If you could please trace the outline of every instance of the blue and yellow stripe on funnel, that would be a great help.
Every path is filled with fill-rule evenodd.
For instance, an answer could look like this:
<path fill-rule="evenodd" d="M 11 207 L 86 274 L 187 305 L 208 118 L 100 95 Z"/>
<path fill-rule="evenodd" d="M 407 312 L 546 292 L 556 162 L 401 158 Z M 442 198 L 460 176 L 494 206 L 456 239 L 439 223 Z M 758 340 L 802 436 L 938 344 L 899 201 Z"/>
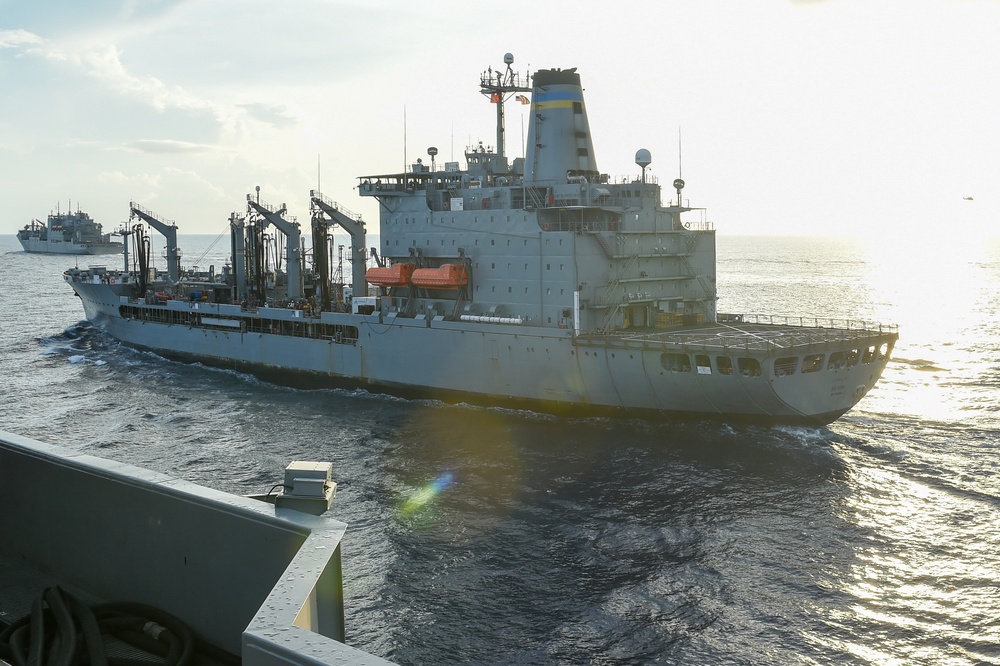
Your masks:
<path fill-rule="evenodd" d="M 582 107 L 584 104 L 582 90 L 562 90 L 558 91 L 537 91 L 533 93 L 533 100 L 532 109 L 538 110 L 542 110 L 562 108 L 573 108 L 573 103 L 579 103 Z"/>

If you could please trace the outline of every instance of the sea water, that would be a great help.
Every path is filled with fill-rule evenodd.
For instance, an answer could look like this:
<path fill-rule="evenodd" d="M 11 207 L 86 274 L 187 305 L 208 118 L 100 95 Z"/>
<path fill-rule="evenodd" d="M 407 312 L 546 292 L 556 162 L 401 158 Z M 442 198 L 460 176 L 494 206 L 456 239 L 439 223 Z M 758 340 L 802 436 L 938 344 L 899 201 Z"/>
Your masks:
<path fill-rule="evenodd" d="M 755 427 L 726 424 L 559 418 L 531 413 L 374 396 L 363 392 L 287 389 L 229 371 L 178 363 L 125 347 L 84 323 L 82 307 L 60 275 L 73 265 L 118 264 L 120 257 L 64 257 L 24 254 L 12 236 L 0 240 L 0 370 L 3 380 L 0 429 L 92 454 L 139 465 L 240 495 L 265 491 L 280 481 L 286 463 L 298 459 L 333 461 L 338 490 L 332 513 L 350 525 L 343 545 L 348 643 L 402 664 L 476 663 L 481 664 L 1000 664 L 1000 241 L 960 245 L 811 237 L 730 237 L 719 235 L 719 311 L 846 318 L 899 324 L 900 340 L 878 386 L 849 413 L 828 427 Z M 229 240 L 182 235 L 185 263 L 221 269 Z"/>

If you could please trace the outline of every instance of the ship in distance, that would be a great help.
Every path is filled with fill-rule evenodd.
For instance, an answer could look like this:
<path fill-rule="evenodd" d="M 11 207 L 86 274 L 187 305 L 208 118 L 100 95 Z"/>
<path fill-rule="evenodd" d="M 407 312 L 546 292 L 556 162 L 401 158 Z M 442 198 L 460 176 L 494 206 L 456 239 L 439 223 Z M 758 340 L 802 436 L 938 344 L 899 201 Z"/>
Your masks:
<path fill-rule="evenodd" d="M 45 224 L 35 218 L 17 233 L 17 237 L 24 250 L 31 253 L 42 253 L 84 255 L 122 253 L 124 248 L 123 242 L 111 240 L 112 234 L 103 233 L 102 225 L 94 221 L 89 214 L 78 209 L 74 212 L 59 212 L 58 207 L 56 212 L 49 214 Z"/>
<path fill-rule="evenodd" d="M 175 224 L 132 202 L 131 253 L 126 249 L 122 268 L 68 269 L 64 278 L 81 299 L 87 320 L 122 342 L 172 358 L 232 368 L 283 384 L 332 386 L 560 414 L 826 424 L 846 413 L 877 383 L 899 335 L 893 325 L 721 313 L 716 312 L 716 233 L 701 209 L 690 207 L 682 196 L 683 180 L 673 181 L 674 198 L 664 205 L 660 184 L 645 173 L 651 157 L 643 148 L 636 152 L 637 172 L 621 179 L 599 171 L 580 76 L 576 69 L 542 69 L 528 77 L 514 71 L 509 53 L 504 67 L 482 73 L 479 90 L 496 111 L 496 147 L 475 146 L 465 150 L 465 164 L 436 161 L 437 149 L 403 171 L 359 176 L 359 194 L 377 199 L 380 211 L 378 248 L 366 249 L 364 221 L 317 191 L 310 191 L 311 252 L 306 252 L 299 223 L 255 193 L 247 194 L 246 210 L 230 214 L 232 258 L 220 271 L 185 271 L 181 266 Z M 531 104 L 525 156 L 510 160 L 505 152 L 504 103 Z M 147 234 L 151 227 L 166 236 L 166 270 L 151 267 Z M 335 226 L 350 234 L 349 279 L 331 240 Z M 281 239 L 284 252 L 268 252 Z"/>

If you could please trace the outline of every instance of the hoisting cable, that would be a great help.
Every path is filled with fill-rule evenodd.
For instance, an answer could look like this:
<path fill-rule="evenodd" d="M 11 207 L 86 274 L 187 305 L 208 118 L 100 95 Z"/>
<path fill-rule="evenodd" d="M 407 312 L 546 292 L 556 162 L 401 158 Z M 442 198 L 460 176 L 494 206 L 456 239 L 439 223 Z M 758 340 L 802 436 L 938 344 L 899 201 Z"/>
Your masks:
<path fill-rule="evenodd" d="M 215 247 L 221 239 L 229 233 L 229 226 L 228 222 L 226 226 L 223 230 L 211 243 L 194 264 L 196 266 L 200 266 L 207 256 Z"/>

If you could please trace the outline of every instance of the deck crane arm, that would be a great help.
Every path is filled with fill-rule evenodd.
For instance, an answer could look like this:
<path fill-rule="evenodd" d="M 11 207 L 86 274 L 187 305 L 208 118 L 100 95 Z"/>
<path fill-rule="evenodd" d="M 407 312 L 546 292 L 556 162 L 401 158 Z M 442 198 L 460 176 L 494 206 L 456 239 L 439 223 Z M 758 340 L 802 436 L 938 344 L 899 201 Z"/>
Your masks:
<path fill-rule="evenodd" d="M 249 211 L 256 214 L 280 230 L 286 236 L 286 253 L 288 298 L 293 299 L 302 298 L 303 292 L 301 270 L 301 231 L 298 223 L 285 220 L 283 214 L 287 211 L 284 204 L 277 210 L 248 193 L 247 198 Z"/>
<path fill-rule="evenodd" d="M 151 211 L 134 202 L 130 202 L 130 216 L 142 220 L 151 226 L 166 238 L 166 251 L 167 273 L 170 282 L 175 283 L 180 279 L 180 252 L 177 239 L 177 227 L 175 223 L 161 218 Z"/>
<path fill-rule="evenodd" d="M 365 225 L 361 218 L 348 212 L 336 203 L 323 196 L 319 191 L 310 190 L 310 202 L 313 209 L 322 212 L 333 223 L 344 229 L 351 237 L 352 284 L 354 296 L 367 296 L 368 292 L 366 279 L 367 257 L 365 242 Z"/>

